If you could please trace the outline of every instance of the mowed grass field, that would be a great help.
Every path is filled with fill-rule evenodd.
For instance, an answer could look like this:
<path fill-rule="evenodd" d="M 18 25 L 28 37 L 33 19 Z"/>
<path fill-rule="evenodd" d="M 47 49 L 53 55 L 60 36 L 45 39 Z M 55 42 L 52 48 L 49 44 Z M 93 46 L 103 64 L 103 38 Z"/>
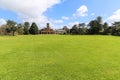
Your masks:
<path fill-rule="evenodd" d="M 30 35 L 26 36 L 0 36 L 0 80 L 120 80 L 120 37 L 109 36 L 105 36 L 93 35 L 94 36 L 88 35 L 81 36 L 69 35 Z"/>

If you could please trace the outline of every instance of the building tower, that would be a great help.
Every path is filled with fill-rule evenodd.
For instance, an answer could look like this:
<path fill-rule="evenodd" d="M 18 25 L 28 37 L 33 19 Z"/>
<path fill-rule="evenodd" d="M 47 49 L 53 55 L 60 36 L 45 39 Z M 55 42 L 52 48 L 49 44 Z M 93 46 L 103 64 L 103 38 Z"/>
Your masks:
<path fill-rule="evenodd" d="M 50 29 L 50 24 L 48 22 L 46 26 L 47 26 L 47 29 Z"/>

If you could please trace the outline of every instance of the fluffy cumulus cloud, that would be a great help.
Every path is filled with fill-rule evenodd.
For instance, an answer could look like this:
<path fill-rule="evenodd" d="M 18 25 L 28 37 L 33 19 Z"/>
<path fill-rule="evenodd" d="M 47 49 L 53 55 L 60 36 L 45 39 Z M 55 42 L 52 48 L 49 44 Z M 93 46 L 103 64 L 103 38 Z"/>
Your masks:
<path fill-rule="evenodd" d="M 120 9 L 118 9 L 118 10 L 114 12 L 112 16 L 108 17 L 106 21 L 109 21 L 107 22 L 112 23 L 116 21 L 120 21 Z"/>
<path fill-rule="evenodd" d="M 63 23 L 63 20 L 53 20 L 53 23 L 58 24 Z"/>
<path fill-rule="evenodd" d="M 4 19 L 0 19 L 0 26 L 7 23 L 6 22 Z"/>
<path fill-rule="evenodd" d="M 44 13 L 50 8 L 51 8 L 55 5 L 60 3 L 62 1 L 60 0 L 0 0 L 0 7 L 4 9 L 12 11 L 16 13 L 18 14 L 16 15 L 20 16 L 18 17 L 24 21 L 28 21 L 32 22 L 33 21 L 41 23 L 45 23 L 45 22 L 49 21 L 49 17 L 48 19 L 45 15 L 44 17 Z"/>
<path fill-rule="evenodd" d="M 75 17 L 82 17 L 87 16 L 88 9 L 86 5 L 81 5 L 83 6 L 80 6 L 77 10 L 75 14 L 72 15 Z"/>

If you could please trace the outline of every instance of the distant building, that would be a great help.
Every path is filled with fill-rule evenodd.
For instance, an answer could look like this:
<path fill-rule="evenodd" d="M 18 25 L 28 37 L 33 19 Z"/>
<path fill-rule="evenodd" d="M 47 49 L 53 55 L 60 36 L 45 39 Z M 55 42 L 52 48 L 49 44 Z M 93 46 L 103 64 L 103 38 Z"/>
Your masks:
<path fill-rule="evenodd" d="M 66 34 L 67 33 L 66 30 L 60 29 L 55 30 L 55 33 L 58 34 Z"/>
<path fill-rule="evenodd" d="M 55 31 L 54 30 L 50 28 L 50 24 L 48 23 L 47 22 L 46 28 L 41 29 L 40 32 L 42 34 L 55 34 Z"/>

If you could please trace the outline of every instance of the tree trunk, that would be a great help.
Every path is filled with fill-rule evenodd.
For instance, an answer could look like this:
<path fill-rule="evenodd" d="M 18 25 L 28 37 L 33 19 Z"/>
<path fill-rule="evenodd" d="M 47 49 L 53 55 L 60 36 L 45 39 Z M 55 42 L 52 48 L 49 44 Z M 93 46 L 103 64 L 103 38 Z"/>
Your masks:
<path fill-rule="evenodd" d="M 13 37 L 15 32 L 16 31 L 13 31 Z"/>

